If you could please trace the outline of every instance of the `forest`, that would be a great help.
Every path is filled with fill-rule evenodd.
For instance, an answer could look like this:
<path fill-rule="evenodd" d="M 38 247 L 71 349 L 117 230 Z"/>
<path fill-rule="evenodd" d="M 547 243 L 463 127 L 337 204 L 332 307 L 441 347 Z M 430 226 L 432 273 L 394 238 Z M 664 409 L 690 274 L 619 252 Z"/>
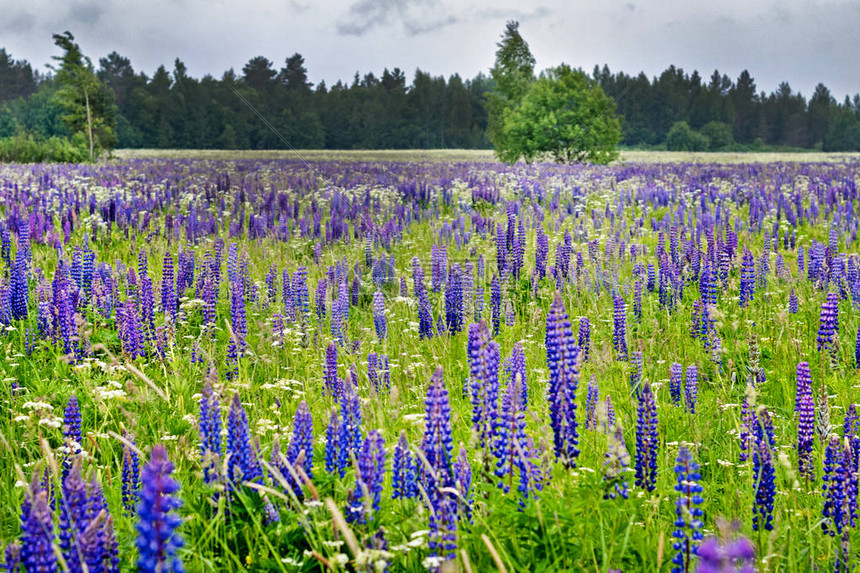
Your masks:
<path fill-rule="evenodd" d="M 351 81 L 312 83 L 302 54 L 288 56 L 281 67 L 262 55 L 250 59 L 239 72 L 229 69 L 218 78 L 208 74 L 199 79 L 189 75 L 185 64 L 177 57 L 171 69 L 161 65 L 151 76 L 134 68 L 130 60 L 115 51 L 99 59 L 94 71 L 115 99 L 115 135 L 118 148 L 247 149 L 315 148 L 335 149 L 488 148 L 486 96 L 495 86 L 489 74 L 480 73 L 471 79 L 455 74 L 445 78 L 417 68 L 409 81 L 401 68 L 384 69 L 380 75 L 356 72 Z M 809 99 L 783 81 L 774 92 L 759 91 L 752 75 L 745 69 L 736 80 L 715 70 L 708 79 L 672 65 L 655 77 L 614 72 L 606 66 L 595 66 L 589 77 L 615 102 L 622 125 L 622 146 L 658 149 L 688 147 L 692 150 L 798 148 L 838 151 L 860 150 L 860 93 L 839 101 L 825 85 L 819 83 Z M 54 98 L 59 85 L 52 70 L 44 72 L 0 48 L 0 138 L 24 131 L 41 138 L 69 135 Z"/>

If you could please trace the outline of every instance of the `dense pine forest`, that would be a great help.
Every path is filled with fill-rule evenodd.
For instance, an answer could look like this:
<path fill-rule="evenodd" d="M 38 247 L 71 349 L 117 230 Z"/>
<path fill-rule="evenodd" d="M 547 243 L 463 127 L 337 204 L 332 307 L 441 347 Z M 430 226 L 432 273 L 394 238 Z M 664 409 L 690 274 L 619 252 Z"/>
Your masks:
<path fill-rule="evenodd" d="M 228 70 L 220 76 L 191 77 L 178 57 L 170 70 L 162 65 L 150 76 L 134 69 L 131 60 L 114 52 L 98 60 L 97 76 L 115 97 L 116 145 L 121 148 L 187 148 L 274 149 L 288 147 L 243 100 L 244 99 L 294 147 L 340 149 L 489 148 L 485 94 L 494 88 L 490 76 L 481 73 L 473 78 L 435 76 L 418 68 L 408 84 L 406 73 L 398 68 L 384 69 L 379 76 L 371 72 L 332 84 L 310 82 L 304 59 L 299 53 L 285 59 L 282 67 L 262 56 L 250 59 L 240 71 Z M 805 148 L 832 151 L 860 150 L 860 93 L 840 101 L 821 83 L 808 98 L 784 82 L 771 94 L 759 91 L 751 74 L 744 70 L 736 80 L 715 70 L 709 78 L 671 66 L 658 76 L 630 75 L 597 66 L 590 75 L 617 104 L 617 113 L 622 120 L 623 145 L 692 150 L 784 148 Z M 59 83 L 50 71 L 41 74 L 33 65 L 0 49 L 0 138 L 23 131 L 44 137 L 69 135 L 53 98 Z"/>

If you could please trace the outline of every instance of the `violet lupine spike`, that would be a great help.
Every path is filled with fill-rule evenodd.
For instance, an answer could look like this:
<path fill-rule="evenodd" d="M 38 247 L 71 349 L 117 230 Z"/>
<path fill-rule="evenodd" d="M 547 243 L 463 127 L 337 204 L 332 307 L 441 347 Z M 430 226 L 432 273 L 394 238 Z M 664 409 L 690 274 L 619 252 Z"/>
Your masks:
<path fill-rule="evenodd" d="M 740 306 L 745 307 L 754 298 L 755 282 L 755 275 L 753 254 L 748 249 L 744 248 L 742 259 L 742 263 L 740 289 Z"/>
<path fill-rule="evenodd" d="M 313 479 L 313 421 L 308 406 L 307 402 L 303 400 L 299 405 L 294 417 L 293 428 L 293 432 L 287 452 L 286 457 L 290 463 L 295 465 L 303 455 L 301 467 L 308 478 Z"/>
<path fill-rule="evenodd" d="M 494 275 L 491 284 L 491 314 L 493 329 L 493 336 L 497 336 L 499 333 L 501 321 L 501 286 L 498 275 Z"/>
<path fill-rule="evenodd" d="M 698 395 L 698 369 L 694 364 L 687 367 L 685 390 L 685 406 L 688 413 L 695 414 Z"/>
<path fill-rule="evenodd" d="M 798 471 L 800 475 L 811 481 L 815 479 L 813 456 L 813 450 L 815 430 L 815 407 L 811 392 L 800 395 L 797 406 L 798 417 L 797 432 Z"/>
<path fill-rule="evenodd" d="M 59 571 L 57 556 L 54 551 L 54 532 L 53 519 L 47 492 L 36 483 L 32 484 L 23 502 L 20 519 L 21 535 L 20 562 L 25 571 L 48 572 Z"/>
<path fill-rule="evenodd" d="M 463 329 L 463 299 L 461 269 L 459 264 L 454 264 L 451 269 L 448 279 L 445 292 L 445 305 L 447 333 L 454 335 Z"/>
<path fill-rule="evenodd" d="M 227 479 L 230 486 L 235 488 L 245 482 L 259 482 L 262 478 L 262 474 L 252 442 L 249 428 L 247 415 L 237 393 L 234 393 L 228 418 L 227 433 Z"/>
<path fill-rule="evenodd" d="M 633 309 L 634 315 L 639 323 L 642 321 L 642 280 L 636 280 L 634 287 L 634 296 Z"/>
<path fill-rule="evenodd" d="M 416 482 L 416 462 L 415 457 L 410 448 L 407 440 L 405 431 L 401 431 L 400 437 L 394 449 L 393 466 L 392 499 L 407 499 L 416 497 L 418 493 Z"/>
<path fill-rule="evenodd" d="M 173 466 L 163 445 L 157 443 L 152 450 L 150 462 L 143 468 L 141 498 L 138 506 L 137 545 L 139 555 L 137 563 L 138 569 L 141 573 L 180 573 L 184 570 L 181 558 L 176 554 L 183 545 L 182 537 L 177 531 L 182 522 L 177 512 L 182 503 L 178 495 L 180 487 L 178 482 L 172 478 Z"/>
<path fill-rule="evenodd" d="M 510 383 L 518 380 L 521 390 L 521 405 L 523 410 L 527 410 L 529 401 L 528 382 L 528 377 L 524 350 L 522 342 L 517 341 L 514 345 L 510 359 Z"/>
<path fill-rule="evenodd" d="M 630 385 L 632 393 L 638 396 L 640 383 L 642 379 L 643 365 L 643 355 L 641 351 L 634 351 L 630 358 Z"/>
<path fill-rule="evenodd" d="M 681 405 L 682 401 L 682 390 L 683 366 L 679 363 L 673 363 L 670 367 L 670 372 L 669 389 L 672 402 L 677 406 Z"/>
<path fill-rule="evenodd" d="M 472 469 L 468 459 L 466 447 L 461 442 L 459 452 L 454 464 L 453 470 L 455 481 L 455 485 L 459 493 L 458 502 L 458 515 L 461 520 L 464 519 L 471 522 L 472 518 L 473 499 L 472 492 Z"/>
<path fill-rule="evenodd" d="M 578 349 L 573 337 L 571 324 L 560 294 L 556 294 L 547 316 L 545 344 L 550 375 L 548 395 L 550 415 L 554 438 L 554 450 L 556 457 L 562 460 L 568 467 L 575 467 L 576 459 L 579 453 L 576 413 L 576 393 L 579 380 Z"/>
<path fill-rule="evenodd" d="M 472 421 L 485 456 L 484 463 L 488 466 L 490 462 L 489 455 L 492 448 L 492 439 L 498 419 L 499 381 L 499 368 L 500 356 L 498 344 L 491 340 L 486 323 L 482 321 L 478 324 L 473 323 L 469 325 L 468 342 L 468 352 L 470 363 L 470 385 L 472 396 Z"/>
<path fill-rule="evenodd" d="M 139 456 L 135 450 L 123 444 L 122 489 L 122 501 L 124 509 L 130 513 L 134 512 L 139 498 L 140 478 L 140 473 Z M 134 445 L 135 443 L 133 437 L 126 433 L 125 438 Z"/>
<path fill-rule="evenodd" d="M 340 446 L 341 424 L 337 409 L 333 408 L 331 413 L 326 431 L 325 460 L 325 471 L 331 475 L 338 469 L 337 462 L 339 456 Z"/>
<path fill-rule="evenodd" d="M 355 488 L 351 491 L 351 500 L 347 508 L 347 520 L 352 522 L 367 523 L 368 519 L 372 521 L 374 516 L 379 512 L 385 472 L 385 443 L 380 430 L 373 430 L 368 433 L 357 456 L 357 467 Z M 365 490 L 370 499 L 366 505 L 364 501 Z M 367 509 L 371 510 L 369 515 Z"/>
<path fill-rule="evenodd" d="M 373 309 L 374 323 L 377 336 L 380 341 L 386 340 L 387 336 L 387 323 L 384 296 L 382 292 L 377 290 L 373 296 Z"/>
<path fill-rule="evenodd" d="M 580 352 L 581 361 L 582 365 L 588 362 L 590 354 L 590 331 L 590 320 L 586 317 L 581 317 L 580 320 L 578 335 L 578 344 Z"/>
<path fill-rule="evenodd" d="M 209 382 L 205 382 L 203 388 L 200 401 L 200 418 L 199 422 L 200 438 L 200 450 L 204 471 L 204 481 L 210 483 L 217 480 L 218 464 L 222 454 L 221 430 L 222 426 L 220 402 L 218 397 L 212 388 Z"/>
<path fill-rule="evenodd" d="M 702 530 L 703 526 L 703 511 L 699 506 L 703 501 L 701 494 L 703 490 L 702 486 L 698 483 L 701 479 L 699 468 L 687 446 L 681 446 L 676 461 L 675 470 L 677 481 L 674 489 L 680 494 L 676 502 L 676 516 L 673 549 L 677 552 L 672 561 L 674 565 L 672 573 L 691 573 L 693 569 L 693 563 L 700 542 L 703 538 Z"/>
<path fill-rule="evenodd" d="M 613 343 L 616 354 L 616 360 L 624 362 L 628 360 L 628 353 L 626 337 L 626 306 L 622 297 L 614 296 L 614 320 Z"/>
<path fill-rule="evenodd" d="M 164 257 L 161 293 L 161 302 L 163 311 L 166 316 L 170 316 L 172 320 L 175 320 L 178 307 L 174 281 L 174 268 L 172 255 L 167 251 Z"/>
<path fill-rule="evenodd" d="M 775 496 L 775 471 L 772 430 L 772 422 L 766 408 L 762 407 L 756 416 L 752 442 L 753 470 L 753 482 L 755 489 L 752 524 L 754 532 L 762 529 L 769 531 L 773 529 L 773 519 Z"/>
<path fill-rule="evenodd" d="M 362 419 L 361 413 L 360 400 L 353 382 L 348 378 L 340 402 L 341 408 L 340 435 L 338 439 L 338 449 L 337 466 L 340 477 L 344 477 L 346 470 L 351 464 L 350 454 L 357 456 L 362 447 L 361 423 Z"/>
<path fill-rule="evenodd" d="M 636 442 L 635 467 L 636 486 L 652 492 L 656 487 L 657 459 L 657 452 L 659 445 L 658 420 L 655 400 L 649 383 L 646 379 L 639 396 L 639 403 L 637 411 Z"/>
<path fill-rule="evenodd" d="M 838 332 L 838 301 L 836 293 L 828 293 L 827 300 L 821 305 L 820 324 L 817 336 L 817 349 L 820 351 L 830 349 L 833 344 L 834 338 Z"/>
<path fill-rule="evenodd" d="M 65 559 L 71 571 L 82 570 L 82 549 L 80 545 L 80 536 L 87 527 L 90 517 L 88 513 L 89 499 L 87 494 L 86 485 L 81 474 L 81 460 L 77 459 L 71 469 L 64 477 L 62 483 L 62 495 L 59 500 L 60 512 L 59 530 L 60 546 Z"/>

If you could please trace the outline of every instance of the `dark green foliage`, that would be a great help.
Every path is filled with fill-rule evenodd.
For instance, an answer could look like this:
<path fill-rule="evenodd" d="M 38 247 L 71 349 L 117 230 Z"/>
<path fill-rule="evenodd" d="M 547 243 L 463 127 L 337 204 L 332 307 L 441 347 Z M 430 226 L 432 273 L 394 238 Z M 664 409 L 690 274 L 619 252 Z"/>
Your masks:
<path fill-rule="evenodd" d="M 671 151 L 708 151 L 710 143 L 708 138 L 699 132 L 692 130 L 686 121 L 681 121 L 673 124 L 667 136 L 666 143 L 667 149 Z"/>
<path fill-rule="evenodd" d="M 588 161 L 595 163 L 607 163 L 616 158 L 618 154 L 616 148 L 621 137 L 620 122 L 615 116 L 612 101 L 581 71 L 563 64 L 543 73 L 539 79 L 532 84 L 517 106 L 507 109 L 503 116 L 503 132 L 502 143 L 496 145 L 496 152 L 502 160 L 513 163 L 520 159 L 530 162 L 536 159 L 547 158 L 560 163 Z"/>
<path fill-rule="evenodd" d="M 708 148 L 711 152 L 725 149 L 734 144 L 734 140 L 731 126 L 723 122 L 713 121 L 704 125 L 700 131 L 701 135 L 708 140 Z"/>

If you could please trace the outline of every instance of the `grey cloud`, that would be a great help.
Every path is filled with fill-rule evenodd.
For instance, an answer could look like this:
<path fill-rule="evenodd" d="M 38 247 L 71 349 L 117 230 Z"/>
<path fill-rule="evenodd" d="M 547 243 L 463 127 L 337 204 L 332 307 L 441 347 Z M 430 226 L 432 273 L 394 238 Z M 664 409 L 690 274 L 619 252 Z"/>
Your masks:
<path fill-rule="evenodd" d="M 20 10 L 20 11 L 10 14 L 4 16 L 2 24 L 0 24 L 0 30 L 7 32 L 18 34 L 31 31 L 36 23 L 36 17 L 25 10 Z"/>
<path fill-rule="evenodd" d="M 439 31 L 458 22 L 459 18 L 453 14 L 438 16 L 442 6 L 438 0 L 359 0 L 351 5 L 347 16 L 337 23 L 337 29 L 339 34 L 347 36 L 362 36 L 377 27 L 400 22 L 409 36 L 414 36 Z"/>
<path fill-rule="evenodd" d="M 553 10 L 545 6 L 540 6 L 530 11 L 523 11 L 514 9 L 492 8 L 481 9 L 477 13 L 478 17 L 485 19 L 513 19 L 522 22 L 541 19 L 549 16 L 553 14 Z"/>
<path fill-rule="evenodd" d="M 93 26 L 98 24 L 102 16 L 106 10 L 106 3 L 95 1 L 81 1 L 72 3 L 68 11 L 68 16 L 70 23 L 74 25 Z"/>

